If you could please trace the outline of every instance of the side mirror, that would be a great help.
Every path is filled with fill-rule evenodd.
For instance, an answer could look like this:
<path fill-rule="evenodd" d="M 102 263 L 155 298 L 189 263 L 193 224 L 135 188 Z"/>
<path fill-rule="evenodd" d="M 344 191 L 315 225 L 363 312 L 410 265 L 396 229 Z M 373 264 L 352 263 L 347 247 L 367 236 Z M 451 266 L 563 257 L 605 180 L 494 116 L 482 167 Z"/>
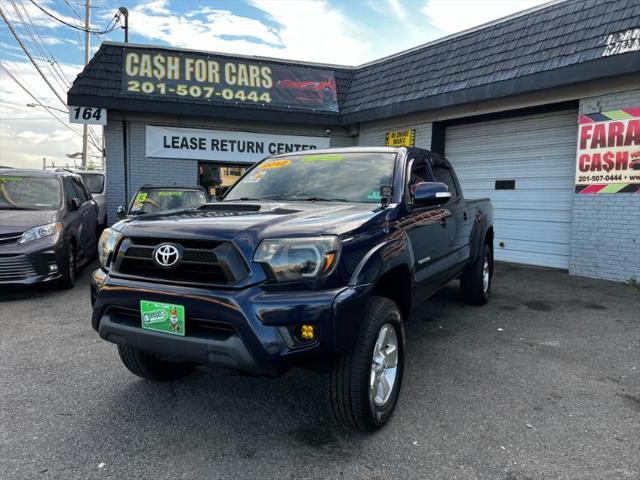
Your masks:
<path fill-rule="evenodd" d="M 451 194 L 445 184 L 440 182 L 421 182 L 412 187 L 414 201 L 414 205 L 419 206 L 431 206 L 440 205 L 448 202 L 451 198 Z"/>
<path fill-rule="evenodd" d="M 117 216 L 122 219 L 123 218 L 126 216 L 126 210 L 124 206 L 122 205 L 121 205 L 117 207 L 116 212 Z"/>
<path fill-rule="evenodd" d="M 72 211 L 75 211 L 80 209 L 82 204 L 81 203 L 79 199 L 80 198 L 72 198 L 70 202 L 70 207 Z"/>

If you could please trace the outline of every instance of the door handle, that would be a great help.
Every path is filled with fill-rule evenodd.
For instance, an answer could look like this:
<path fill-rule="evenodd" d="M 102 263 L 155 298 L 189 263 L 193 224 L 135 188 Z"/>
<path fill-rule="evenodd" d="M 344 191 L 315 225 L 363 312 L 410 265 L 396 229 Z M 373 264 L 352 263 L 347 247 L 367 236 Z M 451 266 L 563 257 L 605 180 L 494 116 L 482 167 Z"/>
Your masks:
<path fill-rule="evenodd" d="M 468 217 L 468 215 L 466 211 L 463 213 L 463 217 L 464 221 L 467 221 Z"/>

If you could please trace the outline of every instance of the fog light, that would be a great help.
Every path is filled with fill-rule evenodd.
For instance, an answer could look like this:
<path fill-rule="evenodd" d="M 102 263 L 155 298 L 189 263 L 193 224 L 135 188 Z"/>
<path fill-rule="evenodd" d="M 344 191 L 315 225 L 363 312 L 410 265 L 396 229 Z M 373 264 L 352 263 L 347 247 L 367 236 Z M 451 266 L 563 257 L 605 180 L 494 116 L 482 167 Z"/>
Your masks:
<path fill-rule="evenodd" d="M 53 273 L 58 271 L 58 267 L 57 264 L 53 263 L 51 264 L 49 264 L 48 268 L 50 273 Z"/>
<path fill-rule="evenodd" d="M 306 340 L 313 340 L 315 336 L 314 328 L 313 325 L 304 325 L 304 323 L 301 327 L 300 336 L 301 339 Z"/>

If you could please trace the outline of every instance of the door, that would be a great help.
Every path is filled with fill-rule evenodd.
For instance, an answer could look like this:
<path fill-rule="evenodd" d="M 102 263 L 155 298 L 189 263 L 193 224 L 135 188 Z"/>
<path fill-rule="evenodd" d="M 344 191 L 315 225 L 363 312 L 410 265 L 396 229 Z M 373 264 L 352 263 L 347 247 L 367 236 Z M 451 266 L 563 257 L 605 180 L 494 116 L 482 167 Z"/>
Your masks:
<path fill-rule="evenodd" d="M 568 269 L 571 217 L 574 184 L 575 155 L 577 132 L 577 110 L 570 110 L 517 117 L 448 127 L 446 131 L 445 155 L 457 173 L 466 199 L 490 197 L 494 210 L 495 238 L 495 258 L 502 261 Z"/>
<path fill-rule="evenodd" d="M 465 200 L 461 194 L 455 179 L 455 175 L 450 166 L 446 161 L 437 157 L 432 157 L 432 170 L 435 181 L 443 183 L 447 186 L 451 194 L 451 198 L 444 206 L 450 213 L 450 217 L 446 218 L 444 226 L 447 231 L 449 244 L 447 254 L 450 257 L 447 259 L 448 277 L 456 276 L 468 260 L 470 253 L 470 241 L 472 222 L 469 221 L 469 215 Z"/>
<path fill-rule="evenodd" d="M 89 256 L 95 247 L 97 228 L 97 206 L 81 181 L 77 178 L 71 178 L 71 182 L 74 192 L 75 198 L 78 198 L 81 204 L 79 209 L 80 215 L 80 229 L 78 237 L 80 245 L 78 246 L 85 256 Z"/>
<path fill-rule="evenodd" d="M 451 215 L 448 209 L 440 207 L 423 207 L 413 206 L 412 187 L 423 181 L 433 181 L 424 158 L 414 158 L 409 165 L 405 202 L 407 206 L 407 213 L 400 222 L 410 241 L 413 255 L 413 264 L 415 275 L 417 304 L 430 296 L 445 280 L 447 268 L 447 254 L 450 241 L 446 223 Z"/>

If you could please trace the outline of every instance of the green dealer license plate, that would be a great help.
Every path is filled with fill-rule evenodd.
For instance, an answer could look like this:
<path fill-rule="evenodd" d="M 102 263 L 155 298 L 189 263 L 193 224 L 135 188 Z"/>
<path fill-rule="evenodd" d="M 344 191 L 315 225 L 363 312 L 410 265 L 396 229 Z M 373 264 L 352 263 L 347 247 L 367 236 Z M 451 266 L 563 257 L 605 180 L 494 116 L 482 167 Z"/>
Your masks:
<path fill-rule="evenodd" d="M 172 304 L 140 300 L 140 304 L 142 328 L 155 331 L 176 335 L 185 336 L 185 311 L 184 306 Z"/>

